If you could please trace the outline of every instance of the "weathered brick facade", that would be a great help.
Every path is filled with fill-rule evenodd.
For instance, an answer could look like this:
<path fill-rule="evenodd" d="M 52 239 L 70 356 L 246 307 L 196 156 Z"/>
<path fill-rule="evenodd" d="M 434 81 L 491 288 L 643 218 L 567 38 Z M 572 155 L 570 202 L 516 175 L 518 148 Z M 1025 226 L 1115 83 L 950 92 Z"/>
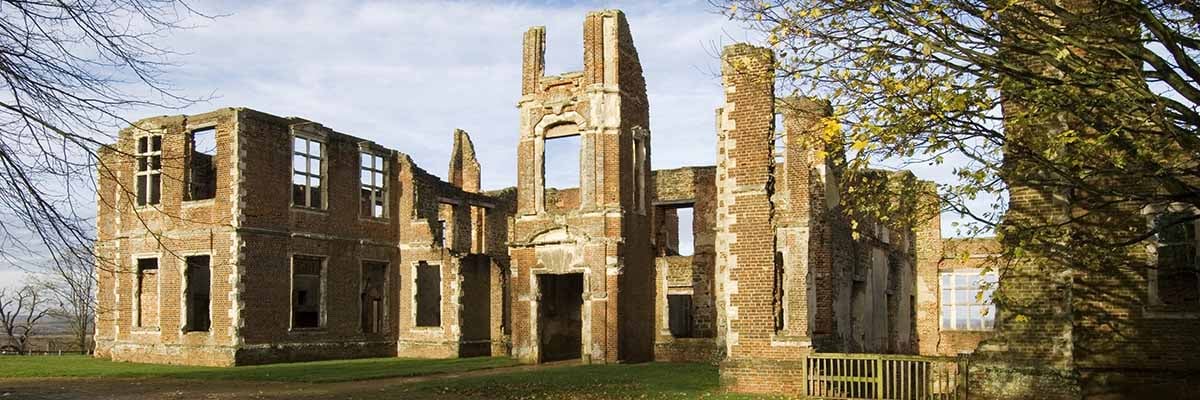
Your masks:
<path fill-rule="evenodd" d="M 455 132 L 454 184 L 444 182 L 416 167 L 408 156 L 298 118 L 282 118 L 239 107 L 190 116 L 148 118 L 121 132 L 120 142 L 103 153 L 113 171 L 101 171 L 98 254 L 107 262 L 100 264 L 100 313 L 96 338 L 99 355 L 119 360 L 208 365 L 224 365 L 367 356 L 453 357 L 462 354 L 507 354 L 502 328 L 504 272 L 507 268 L 506 239 L 513 192 L 479 193 L 477 163 L 465 132 Z M 190 132 L 215 126 L 216 195 L 212 199 L 185 201 Z M 184 319 L 187 307 L 184 259 L 194 255 L 208 255 L 211 273 L 208 308 L 211 322 L 206 331 L 189 331 Z M 161 136 L 161 203 L 137 206 L 134 183 L 139 137 Z M 291 192 L 297 137 L 320 142 L 318 174 L 324 185 L 314 192 L 321 205 L 301 208 Z M 414 327 L 414 269 L 418 262 L 440 267 L 440 326 Z M 378 216 L 362 203 L 361 162 L 365 154 L 378 156 L 386 180 Z M 299 308 L 296 257 L 320 259 L 313 295 L 311 321 L 295 315 Z M 158 261 L 154 285 L 138 271 L 139 259 Z M 383 283 L 365 280 L 368 265 L 380 265 Z M 444 220 L 450 232 L 444 241 L 434 239 Z M 464 294 L 466 285 L 484 293 Z"/>
<path fill-rule="evenodd" d="M 653 263 L 650 235 L 650 149 L 649 112 L 641 68 L 624 15 L 618 11 L 589 12 L 584 23 L 584 71 L 544 76 L 545 28 L 533 27 L 524 34 L 523 94 L 518 104 L 521 122 L 518 149 L 517 209 L 509 248 L 512 261 L 512 326 L 513 356 L 529 363 L 552 359 L 543 347 L 579 342 L 581 348 L 565 351 L 571 356 L 599 363 L 646 361 L 653 357 Z M 580 188 L 545 188 L 544 146 L 547 139 L 578 135 L 580 139 Z M 554 305 L 541 286 L 557 280 L 579 280 L 560 297 L 582 298 L 582 304 Z"/>
<path fill-rule="evenodd" d="M 118 143 L 104 149 L 98 203 L 100 302 L 96 338 L 98 355 L 118 360 L 207 365 L 227 365 L 370 356 L 451 357 L 506 354 L 531 363 L 570 358 L 589 362 L 698 361 L 720 363 L 722 381 L 733 391 L 800 393 L 804 357 L 813 352 L 956 354 L 971 350 L 988 332 L 949 332 L 939 328 L 939 272 L 978 268 L 971 255 L 962 263 L 942 240 L 937 218 L 915 227 L 897 227 L 857 216 L 841 202 L 840 144 L 818 141 L 832 111 L 826 103 L 803 98 L 776 98 L 771 50 L 744 45 L 729 46 L 722 55 L 725 103 L 716 113 L 717 165 L 650 171 L 649 106 L 640 64 L 628 25 L 621 11 L 590 12 L 584 20 L 584 71 L 545 76 L 545 28 L 535 26 L 525 33 L 517 147 L 517 187 L 481 193 L 480 167 L 468 134 L 455 130 L 446 182 L 417 166 L 409 156 L 299 118 L 284 118 L 238 107 L 197 115 L 148 118 L 121 132 Z M 579 188 L 546 188 L 546 140 L 579 136 Z M 200 291 L 186 279 L 199 255 L 208 256 L 210 290 Z M 876 171 L 868 177 L 888 184 L 933 187 L 909 173 Z M 214 127 L 216 152 L 203 156 L 190 137 Z M 211 167 L 215 196 L 192 200 L 191 190 Z M 679 226 L 684 208 L 691 208 L 692 255 L 680 254 L 685 229 Z M 161 146 L 143 148 L 143 137 L 160 136 Z M 153 187 L 162 188 L 157 201 L 141 201 Z M 986 242 L 968 249 L 972 255 L 991 252 Z"/>

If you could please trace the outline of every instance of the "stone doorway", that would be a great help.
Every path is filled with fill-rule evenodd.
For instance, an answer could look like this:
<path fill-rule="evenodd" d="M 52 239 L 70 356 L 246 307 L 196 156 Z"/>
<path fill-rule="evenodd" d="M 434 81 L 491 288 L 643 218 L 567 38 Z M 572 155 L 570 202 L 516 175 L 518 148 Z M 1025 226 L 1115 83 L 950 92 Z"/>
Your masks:
<path fill-rule="evenodd" d="M 538 339 L 540 350 L 540 362 L 579 359 L 582 355 L 582 335 L 583 273 L 572 273 L 570 274 L 546 274 L 538 275 L 538 285 L 540 293 L 538 307 Z"/>

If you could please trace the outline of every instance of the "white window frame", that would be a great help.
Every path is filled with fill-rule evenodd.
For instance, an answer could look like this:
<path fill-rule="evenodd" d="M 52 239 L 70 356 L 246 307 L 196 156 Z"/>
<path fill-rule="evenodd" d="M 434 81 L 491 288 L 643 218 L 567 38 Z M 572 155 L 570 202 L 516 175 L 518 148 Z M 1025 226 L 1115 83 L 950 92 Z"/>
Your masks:
<path fill-rule="evenodd" d="M 375 219 L 386 219 L 388 215 L 388 178 L 387 157 L 378 153 L 364 150 L 360 152 L 360 175 L 359 212 L 361 217 Z M 363 199 L 361 190 L 370 190 L 370 197 L 371 207 L 368 215 L 363 215 L 361 206 Z M 364 158 L 370 158 L 371 165 L 364 164 Z M 363 178 L 364 173 L 368 174 L 370 178 Z M 380 207 L 376 216 L 376 206 Z"/>
<path fill-rule="evenodd" d="M 152 132 L 140 135 L 135 138 L 135 168 L 134 199 L 136 207 L 152 207 L 161 204 L 162 200 L 162 156 L 163 136 L 161 132 Z M 154 176 L 158 177 L 158 190 L 159 198 L 155 203 L 150 201 L 152 190 L 151 184 Z M 143 193 L 139 193 L 137 183 L 145 178 L 145 198 L 143 202 Z M 142 139 L 146 141 L 145 151 L 140 147 Z M 156 151 L 153 145 L 156 137 L 159 145 Z M 158 160 L 158 169 L 154 168 L 154 160 Z M 146 168 L 142 169 L 143 158 L 145 158 Z"/>
<path fill-rule="evenodd" d="M 996 309 L 995 304 L 990 300 L 994 297 L 995 285 L 998 281 L 998 274 L 994 271 L 984 272 L 979 269 L 963 269 L 939 272 L 939 328 L 944 331 L 990 331 L 995 329 Z M 969 317 L 969 313 L 976 308 L 981 309 L 981 326 L 975 327 L 966 322 L 965 326 L 959 326 L 963 321 L 961 317 Z M 959 276 L 974 279 L 970 286 L 956 286 Z M 967 293 L 971 300 L 960 302 L 955 300 L 959 293 Z M 980 301 L 975 300 L 981 289 L 985 291 Z M 984 288 L 979 283 L 988 282 L 993 287 Z M 948 320 L 945 315 L 948 307 L 950 314 Z M 950 292 L 948 297 L 946 291 Z"/>
<path fill-rule="evenodd" d="M 288 183 L 291 206 L 310 209 L 322 210 L 328 208 L 327 191 L 329 183 L 325 172 L 327 168 L 327 153 L 328 143 L 316 137 L 294 134 L 292 139 L 291 156 L 289 162 L 291 172 Z M 297 175 L 303 175 L 305 179 L 304 188 L 303 204 L 296 204 L 293 189 Z M 312 181 L 313 177 L 319 180 L 318 190 L 321 204 L 317 206 L 312 206 L 312 193 L 313 188 Z M 305 161 L 303 171 L 296 169 L 295 161 L 296 157 L 303 157 Z M 304 153 L 296 150 L 297 141 L 304 141 Z M 312 154 L 312 143 L 319 143 L 319 148 L 316 156 Z M 318 171 L 312 171 L 312 162 L 315 158 L 319 163 Z"/>

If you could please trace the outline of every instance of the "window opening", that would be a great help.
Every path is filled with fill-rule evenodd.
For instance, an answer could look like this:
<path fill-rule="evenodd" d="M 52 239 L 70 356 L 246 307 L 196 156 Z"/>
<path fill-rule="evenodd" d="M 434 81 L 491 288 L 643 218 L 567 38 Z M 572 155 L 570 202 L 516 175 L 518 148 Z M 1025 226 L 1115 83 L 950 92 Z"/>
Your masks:
<path fill-rule="evenodd" d="M 215 127 L 209 127 L 190 131 L 188 139 L 189 156 L 188 161 L 188 170 L 186 176 L 186 185 L 185 200 L 201 200 L 214 198 L 217 181 L 217 176 L 215 168 L 215 159 L 217 148 Z"/>
<path fill-rule="evenodd" d="M 293 256 L 292 280 L 293 290 L 292 308 L 293 312 L 292 328 L 317 328 L 321 327 L 322 299 L 322 279 L 323 259 L 319 257 L 305 256 Z"/>
<path fill-rule="evenodd" d="M 157 134 L 138 137 L 136 157 L 138 168 L 136 174 L 136 191 L 137 197 L 136 201 L 138 206 L 155 205 L 160 203 L 161 191 L 161 180 L 162 136 Z"/>
<path fill-rule="evenodd" d="M 360 215 L 376 218 L 382 218 L 386 216 L 386 181 L 387 177 L 386 168 L 383 157 L 371 153 L 363 152 L 360 156 L 360 182 L 361 186 L 360 205 Z"/>
<path fill-rule="evenodd" d="M 981 275 L 978 270 L 940 273 L 941 303 L 941 329 L 946 330 L 993 330 L 996 310 L 991 298 L 998 280 L 998 275 L 992 272 Z"/>
<path fill-rule="evenodd" d="M 135 326 L 153 328 L 158 327 L 159 311 L 158 297 L 159 293 L 158 288 L 159 284 L 158 263 L 158 258 L 137 259 L 137 286 L 138 314 Z"/>
<path fill-rule="evenodd" d="M 322 208 L 323 204 L 322 182 L 323 176 L 322 165 L 323 155 L 321 142 L 300 136 L 294 136 L 293 143 L 293 187 L 292 202 L 294 206 L 314 208 Z"/>
<path fill-rule="evenodd" d="M 210 266 L 210 256 L 205 255 L 201 256 L 189 256 L 185 258 L 187 286 L 185 298 L 186 302 L 186 316 L 185 331 L 192 332 L 200 332 L 209 331 L 211 323 L 210 308 L 211 275 Z"/>
<path fill-rule="evenodd" d="M 441 325 L 441 276 L 440 265 L 431 265 L 423 261 L 418 263 L 415 302 L 416 300 L 416 327 L 437 327 Z"/>

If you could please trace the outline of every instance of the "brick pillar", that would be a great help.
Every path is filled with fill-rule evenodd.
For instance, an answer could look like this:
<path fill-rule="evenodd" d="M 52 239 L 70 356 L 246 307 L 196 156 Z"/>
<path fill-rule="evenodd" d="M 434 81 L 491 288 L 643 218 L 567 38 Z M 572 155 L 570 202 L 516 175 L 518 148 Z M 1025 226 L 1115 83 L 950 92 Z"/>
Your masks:
<path fill-rule="evenodd" d="M 522 94 L 527 95 L 537 92 L 539 80 L 544 76 L 545 64 L 544 58 L 545 50 L 545 26 L 535 26 L 527 30 L 524 35 L 523 44 Z"/>
<path fill-rule="evenodd" d="M 768 49 L 739 44 L 724 48 L 722 70 L 726 101 L 719 124 L 718 150 L 717 266 L 726 317 L 726 357 L 721 364 L 721 380 L 728 390 L 752 392 L 778 392 L 801 393 L 803 357 L 808 347 L 777 345 L 773 311 L 775 246 L 774 215 L 776 211 L 772 199 L 774 191 L 774 86 L 773 53 Z"/>

